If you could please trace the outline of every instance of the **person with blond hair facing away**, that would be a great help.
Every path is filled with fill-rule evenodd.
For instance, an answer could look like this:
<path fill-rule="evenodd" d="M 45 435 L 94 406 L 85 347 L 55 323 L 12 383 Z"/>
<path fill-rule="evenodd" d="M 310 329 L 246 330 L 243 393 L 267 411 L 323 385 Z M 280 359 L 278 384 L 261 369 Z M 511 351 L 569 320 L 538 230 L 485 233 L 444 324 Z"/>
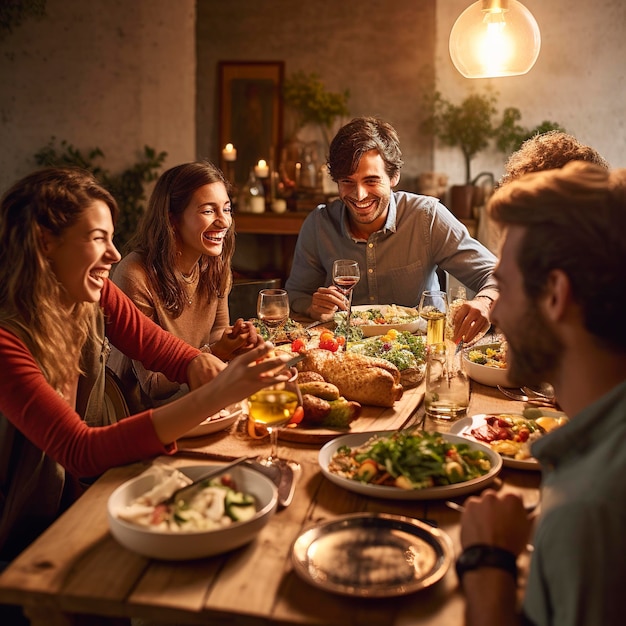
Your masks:
<path fill-rule="evenodd" d="M 115 200 L 89 173 L 81 170 L 48 168 L 26 176 L 5 193 L 0 205 L 0 430 L 0 561 L 10 561 L 54 520 L 80 494 L 81 480 L 95 477 L 112 467 L 175 452 L 177 439 L 228 404 L 241 400 L 260 389 L 288 377 L 282 369 L 287 357 L 264 358 L 273 346 L 256 338 L 252 348 L 217 373 L 213 357 L 171 335 L 145 316 L 107 276 L 121 257 L 113 243 L 114 225 L 118 210 Z M 109 343 L 153 371 L 161 371 L 171 380 L 189 385 L 191 393 L 165 406 L 147 410 L 111 424 L 104 400 L 105 364 Z"/>
<path fill-rule="evenodd" d="M 457 560 L 457 571 L 466 599 L 466 626 L 497 626 L 528 624 L 536 626 L 621 626 L 624 622 L 622 590 L 626 572 L 626 445 L 626 326 L 623 319 L 626 306 L 623 274 L 626 261 L 626 168 L 609 172 L 604 166 L 574 161 L 557 170 L 528 174 L 501 187 L 489 201 L 488 211 L 505 232 L 500 257 L 495 273 L 501 295 L 492 310 L 492 320 L 506 334 L 509 378 L 513 384 L 551 383 L 569 422 L 532 443 L 531 451 L 542 467 L 541 506 L 536 528 L 531 539 L 532 520 L 518 495 L 490 490 L 466 500 L 461 522 L 462 553 Z M 517 609 L 517 557 L 531 540 L 534 545 L 521 610 Z"/>
<path fill-rule="evenodd" d="M 178 165 L 164 172 L 158 179 L 136 233 L 129 243 L 130 251 L 113 270 L 113 280 L 150 319 L 184 341 L 213 355 L 217 371 L 230 359 L 256 345 L 256 331 L 252 323 L 239 318 L 231 327 L 229 322 L 228 295 L 232 285 L 231 264 L 235 242 L 234 226 L 228 182 L 217 167 L 206 160 Z M 187 392 L 187 386 L 170 380 L 164 374 L 152 371 L 114 349 L 107 364 L 117 376 L 130 409 L 136 411 L 169 402 Z"/>

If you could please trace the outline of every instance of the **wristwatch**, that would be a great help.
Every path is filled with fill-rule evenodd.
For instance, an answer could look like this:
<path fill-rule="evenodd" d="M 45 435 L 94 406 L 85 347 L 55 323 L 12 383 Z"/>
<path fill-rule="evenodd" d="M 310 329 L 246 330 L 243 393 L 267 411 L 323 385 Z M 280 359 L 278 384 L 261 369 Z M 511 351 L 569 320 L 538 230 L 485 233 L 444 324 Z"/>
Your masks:
<path fill-rule="evenodd" d="M 511 574 L 516 582 L 517 580 L 517 571 L 516 556 L 511 552 L 505 549 L 494 546 L 483 544 L 478 544 L 467 547 L 461 554 L 456 561 L 456 571 L 460 582 L 464 574 L 469 571 L 484 567 L 493 567 L 505 570 Z"/>

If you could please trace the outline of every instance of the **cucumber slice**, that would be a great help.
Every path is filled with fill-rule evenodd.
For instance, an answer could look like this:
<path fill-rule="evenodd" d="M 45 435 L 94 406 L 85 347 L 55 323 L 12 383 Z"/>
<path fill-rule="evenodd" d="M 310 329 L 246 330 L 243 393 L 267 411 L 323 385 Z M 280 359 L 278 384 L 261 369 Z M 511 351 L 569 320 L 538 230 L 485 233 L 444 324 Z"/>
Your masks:
<path fill-rule="evenodd" d="M 225 510 L 228 516 L 235 521 L 245 521 L 251 519 L 256 513 L 256 503 L 254 497 L 248 494 L 237 492 L 231 490 L 226 493 L 225 502 Z"/>

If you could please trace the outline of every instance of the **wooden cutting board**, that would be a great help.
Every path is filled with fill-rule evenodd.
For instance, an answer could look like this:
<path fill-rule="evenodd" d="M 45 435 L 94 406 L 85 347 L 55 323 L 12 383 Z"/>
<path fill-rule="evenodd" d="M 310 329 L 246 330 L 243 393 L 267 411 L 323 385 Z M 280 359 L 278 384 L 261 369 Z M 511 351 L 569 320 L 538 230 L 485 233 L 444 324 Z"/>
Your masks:
<path fill-rule="evenodd" d="M 395 402 L 393 407 L 389 408 L 363 405 L 360 417 L 352 422 L 349 429 L 344 430 L 317 428 L 305 428 L 299 425 L 294 428 L 289 427 L 279 429 L 278 436 L 280 440 L 308 444 L 318 444 L 325 443 L 341 435 L 365 432 L 375 432 L 389 430 L 396 430 L 416 420 L 424 397 L 424 387 L 423 383 L 413 388 L 405 390 L 401 399 Z"/>

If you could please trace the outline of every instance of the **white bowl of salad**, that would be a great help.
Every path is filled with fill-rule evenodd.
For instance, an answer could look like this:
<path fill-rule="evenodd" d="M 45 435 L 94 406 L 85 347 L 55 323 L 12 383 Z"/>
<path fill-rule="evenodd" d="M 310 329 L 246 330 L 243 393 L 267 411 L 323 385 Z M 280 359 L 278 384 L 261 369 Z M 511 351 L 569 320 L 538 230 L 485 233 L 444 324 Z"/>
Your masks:
<path fill-rule="evenodd" d="M 481 384 L 494 387 L 499 385 L 506 387 L 511 386 L 508 377 L 508 370 L 506 360 L 506 343 L 489 343 L 491 344 L 475 345 L 469 348 L 464 351 L 464 363 L 466 371 L 470 378 Z"/>
<path fill-rule="evenodd" d="M 228 473 L 213 479 L 196 491 L 192 490 L 193 497 L 183 504 L 164 506 L 163 502 L 178 488 L 185 484 L 185 477 L 192 480 L 207 471 L 208 465 L 190 466 L 179 468 L 156 463 L 152 468 L 123 484 L 112 493 L 108 501 L 108 516 L 111 533 L 118 542 L 128 549 L 148 557 L 167 560 L 187 560 L 212 556 L 232 550 L 251 542 L 271 518 L 277 508 L 277 488 L 269 478 L 246 466 L 233 467 Z"/>

